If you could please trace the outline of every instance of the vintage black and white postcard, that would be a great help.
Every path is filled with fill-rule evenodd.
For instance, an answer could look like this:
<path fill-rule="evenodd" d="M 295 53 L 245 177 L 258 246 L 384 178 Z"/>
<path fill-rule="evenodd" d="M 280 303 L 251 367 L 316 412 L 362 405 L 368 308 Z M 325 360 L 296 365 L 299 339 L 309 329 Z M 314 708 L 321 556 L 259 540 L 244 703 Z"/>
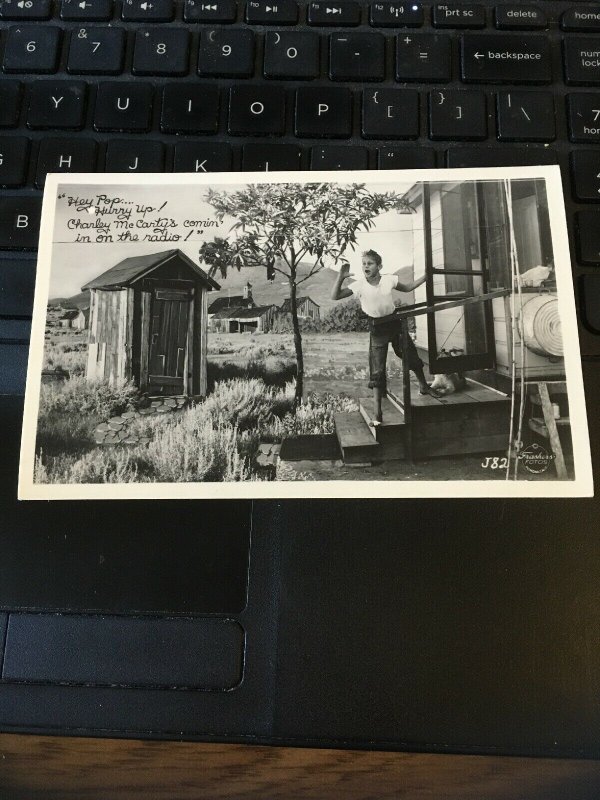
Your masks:
<path fill-rule="evenodd" d="M 98 498 L 403 497 L 518 497 L 591 495 L 593 486 L 570 262 L 559 169 L 552 166 L 516 169 L 179 175 L 52 175 L 46 183 L 22 444 L 19 491 L 21 499 Z"/>

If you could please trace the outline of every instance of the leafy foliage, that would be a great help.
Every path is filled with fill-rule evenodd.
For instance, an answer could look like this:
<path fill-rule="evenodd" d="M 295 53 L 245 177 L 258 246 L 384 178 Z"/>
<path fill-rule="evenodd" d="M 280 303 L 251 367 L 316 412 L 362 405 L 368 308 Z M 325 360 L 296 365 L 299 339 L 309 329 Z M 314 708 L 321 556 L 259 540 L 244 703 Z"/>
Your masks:
<path fill-rule="evenodd" d="M 300 322 L 297 315 L 296 294 L 297 287 L 324 267 L 327 260 L 337 264 L 347 260 L 346 253 L 356 248 L 358 231 L 372 229 L 379 214 L 392 210 L 410 214 L 410 207 L 400 195 L 392 192 L 372 192 L 363 184 L 344 185 L 329 183 L 313 183 L 309 184 L 283 183 L 282 184 L 250 185 L 232 192 L 208 190 L 206 200 L 215 210 L 217 219 L 222 222 L 228 217 L 234 218 L 227 250 L 221 246 L 221 251 L 226 253 L 230 263 L 239 266 L 265 266 L 271 274 L 278 273 L 286 278 L 290 286 L 290 300 L 297 364 L 296 403 L 302 400 L 304 370 Z M 312 268 L 300 278 L 298 274 L 298 263 L 309 258 L 314 262 Z"/>
<path fill-rule="evenodd" d="M 201 261 L 209 266 L 208 275 L 213 278 L 218 270 L 222 279 L 227 277 L 228 266 L 233 266 L 239 270 L 241 266 L 240 258 L 236 258 L 233 249 L 227 240 L 220 237 L 216 237 L 211 241 L 204 241 L 199 250 L 199 257 Z"/>

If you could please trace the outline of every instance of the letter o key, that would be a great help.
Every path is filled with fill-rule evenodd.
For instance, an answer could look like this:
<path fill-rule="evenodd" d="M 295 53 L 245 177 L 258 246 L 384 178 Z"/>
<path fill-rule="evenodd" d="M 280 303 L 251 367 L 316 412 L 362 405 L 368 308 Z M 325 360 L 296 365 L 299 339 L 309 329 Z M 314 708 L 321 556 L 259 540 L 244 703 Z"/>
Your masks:
<path fill-rule="evenodd" d="M 250 106 L 250 110 L 252 114 L 257 115 L 261 115 L 264 111 L 265 108 L 263 103 L 258 101 L 254 101 Z"/>

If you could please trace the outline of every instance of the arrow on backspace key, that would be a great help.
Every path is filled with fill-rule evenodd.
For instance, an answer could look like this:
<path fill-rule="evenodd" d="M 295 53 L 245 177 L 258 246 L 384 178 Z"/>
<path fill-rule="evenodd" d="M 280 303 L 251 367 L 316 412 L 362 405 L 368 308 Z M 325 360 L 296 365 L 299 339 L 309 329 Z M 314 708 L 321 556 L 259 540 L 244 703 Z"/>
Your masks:
<path fill-rule="evenodd" d="M 474 55 L 474 58 L 478 60 L 485 57 L 485 55 L 478 52 L 477 51 Z"/>

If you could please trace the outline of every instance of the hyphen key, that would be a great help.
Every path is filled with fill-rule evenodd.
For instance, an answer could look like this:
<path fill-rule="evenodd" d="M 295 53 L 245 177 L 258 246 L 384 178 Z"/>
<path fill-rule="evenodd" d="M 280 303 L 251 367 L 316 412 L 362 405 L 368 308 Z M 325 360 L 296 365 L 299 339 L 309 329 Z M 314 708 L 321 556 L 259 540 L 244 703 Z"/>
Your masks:
<path fill-rule="evenodd" d="M 488 35 L 464 34 L 461 43 L 461 77 L 464 82 L 475 83 L 521 83 L 538 84 L 549 83 L 552 79 L 549 41 L 543 36 Z"/>

